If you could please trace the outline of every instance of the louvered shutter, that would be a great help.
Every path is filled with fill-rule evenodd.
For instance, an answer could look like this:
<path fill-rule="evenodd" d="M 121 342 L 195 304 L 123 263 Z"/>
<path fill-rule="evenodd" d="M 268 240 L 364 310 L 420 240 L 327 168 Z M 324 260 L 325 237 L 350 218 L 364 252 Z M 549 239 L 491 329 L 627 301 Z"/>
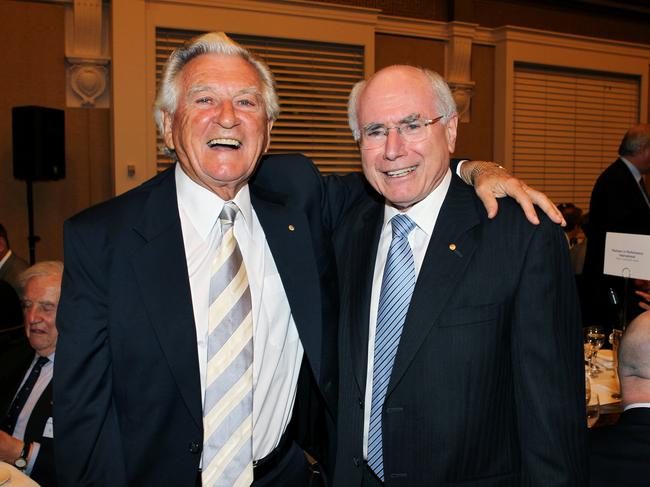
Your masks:
<path fill-rule="evenodd" d="M 314 160 L 322 172 L 342 173 L 360 170 L 360 159 L 357 148 L 347 124 L 347 98 L 353 84 L 364 77 L 364 51 L 362 46 L 255 36 L 227 33 L 231 38 L 251 50 L 268 64 L 275 77 L 281 108 L 281 113 L 272 130 L 269 153 L 290 152 L 301 152 Z M 203 32 L 176 29 L 156 28 L 156 83 L 158 87 L 166 60 L 174 49 Z M 163 154 L 157 154 L 157 166 L 160 172 L 173 162 Z M 158 145 L 163 144 L 159 136 Z"/>
<path fill-rule="evenodd" d="M 621 139 L 628 128 L 639 120 L 639 78 L 608 74 L 559 69 L 555 67 L 519 64 L 515 68 L 513 134 L 513 174 L 535 188 L 544 192 L 555 202 L 571 202 L 588 212 L 591 191 L 595 181 L 602 171 L 615 160 Z"/>

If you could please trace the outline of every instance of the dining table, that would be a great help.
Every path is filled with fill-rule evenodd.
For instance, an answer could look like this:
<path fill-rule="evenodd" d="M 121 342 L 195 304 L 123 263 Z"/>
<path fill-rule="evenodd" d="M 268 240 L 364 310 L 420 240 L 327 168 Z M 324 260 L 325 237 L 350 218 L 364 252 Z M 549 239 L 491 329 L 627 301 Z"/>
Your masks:
<path fill-rule="evenodd" d="M 591 374 L 589 378 L 591 390 L 591 395 L 590 404 L 592 405 L 597 401 L 599 404 L 599 417 L 594 427 L 598 427 L 616 423 L 623 409 L 620 392 L 620 385 L 615 368 L 613 353 L 612 349 L 600 349 L 594 361 L 596 368 L 596 372 Z"/>

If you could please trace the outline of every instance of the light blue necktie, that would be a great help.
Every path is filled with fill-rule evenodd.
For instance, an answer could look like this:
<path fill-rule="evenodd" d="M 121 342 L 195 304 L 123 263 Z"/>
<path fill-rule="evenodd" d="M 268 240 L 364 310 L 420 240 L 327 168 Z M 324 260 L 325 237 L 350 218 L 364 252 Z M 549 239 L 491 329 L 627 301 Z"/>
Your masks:
<path fill-rule="evenodd" d="M 407 236 L 416 225 L 407 215 L 399 213 L 391 219 L 392 229 L 392 239 L 389 249 L 380 292 L 375 340 L 372 384 L 372 400 L 369 431 L 367 460 L 370 467 L 380 479 L 384 480 L 382 437 L 382 410 L 403 326 L 415 285 L 416 277 L 413 254 Z"/>

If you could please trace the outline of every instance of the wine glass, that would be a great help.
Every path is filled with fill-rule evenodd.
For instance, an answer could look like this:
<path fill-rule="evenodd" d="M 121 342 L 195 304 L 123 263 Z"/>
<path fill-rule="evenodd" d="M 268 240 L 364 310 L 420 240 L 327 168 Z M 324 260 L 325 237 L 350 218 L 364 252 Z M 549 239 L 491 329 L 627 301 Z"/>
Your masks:
<path fill-rule="evenodd" d="M 593 427 L 597 422 L 599 418 L 600 412 L 600 408 L 599 397 L 597 393 L 593 393 L 590 400 L 587 404 L 586 408 L 587 424 L 588 428 Z"/>
<path fill-rule="evenodd" d="M 596 357 L 598 351 L 605 342 L 605 332 L 603 327 L 597 326 L 584 327 L 584 345 L 585 355 L 588 365 L 588 373 L 590 377 L 598 374 L 598 369 L 593 362 Z"/>

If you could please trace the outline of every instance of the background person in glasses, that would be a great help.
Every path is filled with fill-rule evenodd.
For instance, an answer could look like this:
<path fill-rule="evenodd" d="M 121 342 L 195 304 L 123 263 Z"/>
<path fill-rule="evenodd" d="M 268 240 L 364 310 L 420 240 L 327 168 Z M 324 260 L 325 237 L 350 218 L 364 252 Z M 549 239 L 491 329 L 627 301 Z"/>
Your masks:
<path fill-rule="evenodd" d="M 339 342 L 340 397 L 338 409 L 338 450 L 333 485 L 440 486 L 445 485 L 502 486 L 581 486 L 586 484 L 584 377 L 578 303 L 563 230 L 545 218 L 538 227 L 530 224 L 512 201 L 502 201 L 497 217 L 489 221 L 475 194 L 450 171 L 449 158 L 455 147 L 458 119 L 451 92 L 438 74 L 411 66 L 391 66 L 355 86 L 349 100 L 349 123 L 360 146 L 364 174 L 378 194 L 352 209 L 334 237 L 339 267 L 341 304 Z"/>

